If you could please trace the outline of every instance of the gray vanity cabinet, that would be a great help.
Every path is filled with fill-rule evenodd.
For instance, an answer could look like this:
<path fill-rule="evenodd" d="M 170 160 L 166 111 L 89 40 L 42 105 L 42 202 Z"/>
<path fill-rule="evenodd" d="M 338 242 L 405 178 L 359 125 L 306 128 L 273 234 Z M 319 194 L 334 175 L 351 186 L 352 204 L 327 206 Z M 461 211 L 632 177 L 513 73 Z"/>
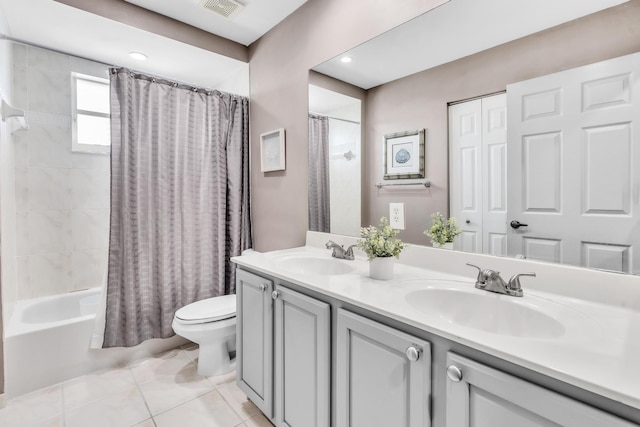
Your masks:
<path fill-rule="evenodd" d="M 330 305 L 281 286 L 277 286 L 273 294 L 274 299 L 275 363 L 275 425 L 283 427 L 330 427 Z"/>
<path fill-rule="evenodd" d="M 453 353 L 447 353 L 446 427 L 515 427 L 561 426 L 566 427 L 631 427 L 636 425 L 557 393 Z"/>
<path fill-rule="evenodd" d="M 269 418 L 273 418 L 273 358 L 273 351 L 272 302 L 271 293 L 273 289 L 273 282 L 257 275 L 238 269 L 236 269 L 236 276 L 237 308 L 236 312 L 237 322 L 237 368 L 236 372 L 238 385 L 257 407 Z"/>
<path fill-rule="evenodd" d="M 330 362 L 331 358 L 330 333 L 330 305 L 292 290 L 252 273 L 237 268 L 237 347 L 238 351 L 237 380 L 239 386 L 264 414 L 279 427 L 330 427 Z"/>
<path fill-rule="evenodd" d="M 336 403 L 337 427 L 363 427 L 382 426 L 405 427 L 430 427 L 431 359 L 431 348 L 429 342 L 339 308 L 337 316 L 337 344 Z"/>

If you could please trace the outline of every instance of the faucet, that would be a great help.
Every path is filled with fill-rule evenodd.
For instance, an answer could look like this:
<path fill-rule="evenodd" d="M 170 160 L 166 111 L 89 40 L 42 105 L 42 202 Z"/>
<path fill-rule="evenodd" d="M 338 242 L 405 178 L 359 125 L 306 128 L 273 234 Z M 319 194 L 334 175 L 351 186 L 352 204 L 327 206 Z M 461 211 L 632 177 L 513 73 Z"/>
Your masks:
<path fill-rule="evenodd" d="M 523 296 L 523 291 L 520 282 L 520 277 L 523 276 L 537 277 L 535 273 L 521 273 L 513 275 L 507 283 L 501 277 L 499 272 L 489 269 L 482 269 L 474 264 L 467 263 L 467 265 L 478 269 L 478 274 L 475 286 L 476 288 L 488 291 L 512 296 L 521 297 Z"/>
<path fill-rule="evenodd" d="M 351 245 L 345 250 L 343 246 L 336 243 L 330 240 L 325 244 L 326 249 L 333 249 L 332 257 L 340 259 L 350 260 L 354 260 L 353 248 L 358 245 Z"/>

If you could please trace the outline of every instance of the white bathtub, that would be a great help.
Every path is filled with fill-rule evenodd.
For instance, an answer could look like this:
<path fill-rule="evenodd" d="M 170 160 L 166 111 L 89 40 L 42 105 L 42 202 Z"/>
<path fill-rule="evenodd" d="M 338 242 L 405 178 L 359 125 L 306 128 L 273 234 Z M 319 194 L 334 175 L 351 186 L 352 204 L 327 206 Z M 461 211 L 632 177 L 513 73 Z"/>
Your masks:
<path fill-rule="evenodd" d="M 26 393 L 101 369 L 126 365 L 132 360 L 172 348 L 187 342 L 183 338 L 176 336 L 169 339 L 156 339 L 147 341 L 138 346 L 130 348 L 89 349 L 89 345 L 95 314 L 99 306 L 101 289 L 95 288 L 61 295 L 38 298 L 17 303 L 5 334 L 5 387 L 6 397 L 10 399 Z"/>

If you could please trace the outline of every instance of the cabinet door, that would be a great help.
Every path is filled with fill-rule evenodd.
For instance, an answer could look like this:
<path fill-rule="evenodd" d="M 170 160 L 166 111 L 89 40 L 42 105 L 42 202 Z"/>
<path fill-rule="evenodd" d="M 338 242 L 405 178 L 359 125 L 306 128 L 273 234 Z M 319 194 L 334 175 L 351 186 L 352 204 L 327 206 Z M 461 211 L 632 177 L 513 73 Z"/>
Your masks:
<path fill-rule="evenodd" d="M 363 427 L 382 426 L 405 427 L 430 427 L 431 355 L 430 343 L 344 310 L 339 310 L 337 329 L 337 427 Z"/>
<path fill-rule="evenodd" d="M 330 305 L 306 296 L 279 285 L 274 293 L 275 365 L 275 394 L 276 398 L 275 413 L 276 426 L 285 427 L 330 427 Z"/>
<path fill-rule="evenodd" d="M 452 353 L 447 355 L 447 366 L 446 427 L 514 427 L 562 426 L 567 427 L 631 427 L 636 425 L 554 392 Z"/>
<path fill-rule="evenodd" d="M 265 415 L 271 418 L 273 414 L 272 394 L 273 390 L 272 380 L 273 376 L 272 363 L 273 346 L 272 321 L 272 309 L 271 292 L 274 285 L 271 281 L 251 273 L 238 269 L 236 275 L 237 307 L 237 383 L 241 389 Z"/>

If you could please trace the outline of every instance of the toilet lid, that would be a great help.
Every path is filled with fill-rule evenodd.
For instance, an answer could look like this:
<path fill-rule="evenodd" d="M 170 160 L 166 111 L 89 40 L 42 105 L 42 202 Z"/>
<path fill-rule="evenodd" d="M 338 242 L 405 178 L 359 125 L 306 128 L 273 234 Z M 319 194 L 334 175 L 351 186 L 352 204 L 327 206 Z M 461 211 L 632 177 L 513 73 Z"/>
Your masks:
<path fill-rule="evenodd" d="M 184 324 L 203 323 L 218 321 L 235 317 L 236 313 L 236 295 L 225 295 L 206 299 L 198 301 L 183 307 L 176 311 L 175 318 Z"/>

